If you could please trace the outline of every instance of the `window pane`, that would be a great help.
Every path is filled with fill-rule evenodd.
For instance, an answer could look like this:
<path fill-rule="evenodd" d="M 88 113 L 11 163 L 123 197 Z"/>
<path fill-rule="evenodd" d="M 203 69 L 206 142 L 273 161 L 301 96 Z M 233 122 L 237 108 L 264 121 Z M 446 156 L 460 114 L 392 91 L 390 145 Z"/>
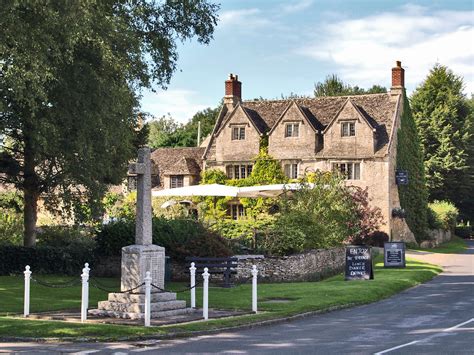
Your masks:
<path fill-rule="evenodd" d="M 294 132 L 293 136 L 296 137 L 300 136 L 299 135 L 299 124 L 294 124 L 294 129 L 293 127 Z"/>
<path fill-rule="evenodd" d="M 245 165 L 241 165 L 240 168 L 241 173 L 240 175 L 241 179 L 244 179 L 246 176 L 246 167 Z"/>
<path fill-rule="evenodd" d="M 286 177 L 290 178 L 291 174 L 290 176 L 291 173 L 290 168 L 290 164 L 285 164 L 284 167 L 284 172 Z"/>
<path fill-rule="evenodd" d="M 237 127 L 233 127 L 232 130 L 232 140 L 237 140 L 238 138 L 238 129 Z"/>
<path fill-rule="evenodd" d="M 350 131 L 350 136 L 355 136 L 355 123 L 349 123 Z"/>
<path fill-rule="evenodd" d="M 287 137 L 291 137 L 292 135 L 292 125 L 288 124 L 286 126 L 286 131 L 285 136 Z"/>
<path fill-rule="evenodd" d="M 246 139 L 245 138 L 245 129 L 246 128 L 242 127 L 240 129 L 240 135 L 239 139 L 242 140 Z"/>
<path fill-rule="evenodd" d="M 240 217 L 246 216 L 245 215 L 245 211 L 243 205 L 238 205 L 239 213 L 238 212 L 239 216 Z"/>
<path fill-rule="evenodd" d="M 226 168 L 226 174 L 229 179 L 232 179 L 233 177 L 233 167 L 232 165 L 228 165 Z"/>
<path fill-rule="evenodd" d="M 356 180 L 360 180 L 360 163 L 354 163 L 354 179 Z"/>
<path fill-rule="evenodd" d="M 179 187 L 183 187 L 184 185 L 184 178 L 181 174 L 180 176 L 177 176 L 177 186 Z"/>
<path fill-rule="evenodd" d="M 353 179 L 353 163 L 347 163 L 347 179 Z"/>
<path fill-rule="evenodd" d="M 342 123 L 342 136 L 348 136 L 348 127 L 347 123 Z"/>
<path fill-rule="evenodd" d="M 292 167 L 292 178 L 295 179 L 298 177 L 298 166 L 297 164 L 293 164 Z"/>
<path fill-rule="evenodd" d="M 251 175 L 252 171 L 252 167 L 253 169 L 252 165 L 247 165 L 247 177 Z"/>

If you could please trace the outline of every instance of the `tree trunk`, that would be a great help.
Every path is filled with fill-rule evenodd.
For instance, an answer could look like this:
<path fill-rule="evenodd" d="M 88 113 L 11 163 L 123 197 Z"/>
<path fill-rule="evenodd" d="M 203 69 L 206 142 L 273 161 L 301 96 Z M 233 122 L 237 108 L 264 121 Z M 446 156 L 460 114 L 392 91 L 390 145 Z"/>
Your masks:
<path fill-rule="evenodd" d="M 39 194 L 39 190 L 38 177 L 35 171 L 36 162 L 35 161 L 34 151 L 29 138 L 25 136 L 24 161 L 24 179 L 23 183 L 24 203 L 24 246 L 29 247 L 35 246 L 36 240 L 37 205 Z"/>
<path fill-rule="evenodd" d="M 36 242 L 36 233 L 37 211 L 38 193 L 33 189 L 27 188 L 25 185 L 24 192 L 24 246 L 29 247 L 35 246 Z"/>

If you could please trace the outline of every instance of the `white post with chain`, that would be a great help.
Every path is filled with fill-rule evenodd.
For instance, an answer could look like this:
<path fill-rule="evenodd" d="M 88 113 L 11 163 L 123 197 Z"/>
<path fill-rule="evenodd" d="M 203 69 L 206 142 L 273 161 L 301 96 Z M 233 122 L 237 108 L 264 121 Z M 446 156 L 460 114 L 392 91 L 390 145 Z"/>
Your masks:
<path fill-rule="evenodd" d="M 195 288 L 196 284 L 196 277 L 195 279 L 196 269 L 195 264 L 193 261 L 191 264 L 191 267 L 189 268 L 190 272 L 190 283 L 191 291 L 190 289 L 191 297 L 191 308 L 196 308 L 196 292 Z"/>
<path fill-rule="evenodd" d="M 152 279 L 150 271 L 147 271 L 144 279 L 145 285 L 145 312 L 144 317 L 145 327 L 149 327 L 150 325 L 151 313 L 151 287 Z"/>
<path fill-rule="evenodd" d="M 87 319 L 88 300 L 89 280 L 89 272 L 90 270 L 87 262 L 82 270 L 81 279 L 82 277 L 82 288 L 81 309 L 81 323 L 84 323 Z"/>
<path fill-rule="evenodd" d="M 203 279 L 203 317 L 206 321 L 208 318 L 208 295 L 209 281 L 209 277 L 210 275 L 207 267 L 204 268 Z"/>
<path fill-rule="evenodd" d="M 30 312 L 30 281 L 32 272 L 30 271 L 30 267 L 28 264 L 25 268 L 24 275 L 24 281 L 25 279 L 24 286 L 24 317 L 28 317 Z"/>
<path fill-rule="evenodd" d="M 251 274 L 252 272 L 252 311 L 256 313 L 257 313 L 257 279 L 258 271 L 256 265 L 254 265 L 253 264 Z"/>

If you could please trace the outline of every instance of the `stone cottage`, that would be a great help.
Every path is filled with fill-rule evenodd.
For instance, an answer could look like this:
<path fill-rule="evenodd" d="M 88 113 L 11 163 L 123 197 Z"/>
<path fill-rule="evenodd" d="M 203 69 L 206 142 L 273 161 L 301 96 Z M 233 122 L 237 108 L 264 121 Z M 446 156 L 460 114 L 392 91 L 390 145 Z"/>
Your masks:
<path fill-rule="evenodd" d="M 404 82 L 404 70 L 398 60 L 392 71 L 392 86 L 388 93 L 353 96 L 274 100 L 242 101 L 242 84 L 236 75 L 231 74 L 225 82 L 224 104 L 217 118 L 214 129 L 204 148 L 157 149 L 152 157 L 159 168 L 160 185 L 165 188 L 190 185 L 196 183 L 201 169 L 219 169 L 225 172 L 229 178 L 238 179 L 247 177 L 252 172 L 253 158 L 258 154 L 261 138 L 268 136 L 268 153 L 280 161 L 285 174 L 290 178 L 302 177 L 305 173 L 317 170 L 340 170 L 346 177 L 347 184 L 367 188 L 373 204 L 381 209 L 386 223 L 380 228 L 396 239 L 412 240 L 412 236 L 404 221 L 392 217 L 392 210 L 400 206 L 395 176 L 397 135 L 403 108 Z"/>

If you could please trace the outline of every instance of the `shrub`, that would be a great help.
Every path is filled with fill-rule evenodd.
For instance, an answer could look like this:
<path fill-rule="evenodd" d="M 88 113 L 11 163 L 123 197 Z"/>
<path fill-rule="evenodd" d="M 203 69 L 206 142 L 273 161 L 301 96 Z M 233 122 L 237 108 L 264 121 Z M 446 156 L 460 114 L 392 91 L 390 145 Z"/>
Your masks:
<path fill-rule="evenodd" d="M 214 232 L 207 229 L 199 222 L 189 219 L 174 219 L 168 220 L 164 218 L 153 218 L 153 225 L 152 229 L 153 239 L 153 243 L 162 246 L 166 248 L 166 254 L 177 260 L 182 260 L 188 256 L 227 256 L 232 254 L 224 239 Z M 97 250 L 100 255 L 120 255 L 122 247 L 135 243 L 135 222 L 131 220 L 120 220 L 108 224 L 101 227 L 97 234 L 97 242 L 98 246 Z"/>
<path fill-rule="evenodd" d="M 37 246 L 62 247 L 69 247 L 77 249 L 81 249 L 92 252 L 96 246 L 95 240 L 92 236 L 91 230 L 83 227 L 59 226 L 43 226 L 38 230 L 37 239 Z"/>
<path fill-rule="evenodd" d="M 363 189 L 359 187 L 354 186 L 349 189 L 350 195 L 354 203 L 353 208 L 356 218 L 356 222 L 357 232 L 346 241 L 355 244 L 366 244 L 371 245 L 371 238 L 383 222 L 383 216 L 380 208 L 371 206 L 367 188 Z"/>
<path fill-rule="evenodd" d="M 429 204 L 429 209 L 432 210 L 435 217 L 435 221 L 432 225 L 437 225 L 446 230 L 454 230 L 456 223 L 458 214 L 458 210 L 451 202 L 447 201 L 435 201 Z"/>
<path fill-rule="evenodd" d="M 375 231 L 368 235 L 364 242 L 367 245 L 378 247 L 384 247 L 384 243 L 389 241 L 389 237 L 387 233 L 380 231 Z"/>
<path fill-rule="evenodd" d="M 284 254 L 305 251 L 303 250 L 332 247 L 342 244 L 345 239 L 359 231 L 357 217 L 354 210 L 354 202 L 345 185 L 342 177 L 334 174 L 322 173 L 317 173 L 314 177 L 314 185 L 313 189 L 303 183 L 300 189 L 293 192 L 291 198 L 285 195 L 282 199 L 280 217 L 277 219 L 274 232 L 270 234 L 266 243 L 271 253 Z"/>
<path fill-rule="evenodd" d="M 15 192 L 5 192 L 0 194 L 0 245 L 21 245 L 23 241 L 23 218 L 22 214 L 23 208 L 23 201 L 21 196 Z"/>

